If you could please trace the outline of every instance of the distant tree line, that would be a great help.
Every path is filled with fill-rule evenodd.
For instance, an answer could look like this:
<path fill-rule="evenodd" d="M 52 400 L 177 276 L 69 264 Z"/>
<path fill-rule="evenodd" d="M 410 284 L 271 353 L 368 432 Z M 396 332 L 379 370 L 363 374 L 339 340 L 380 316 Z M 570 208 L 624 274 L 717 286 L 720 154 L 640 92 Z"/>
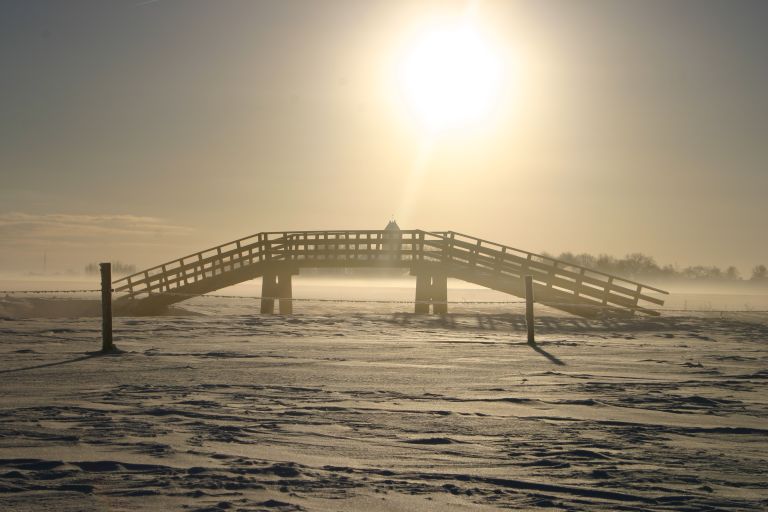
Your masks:
<path fill-rule="evenodd" d="M 621 258 L 603 254 L 596 256 L 587 253 L 575 254 L 568 252 L 563 252 L 556 259 L 608 273 L 630 278 L 684 279 L 697 280 L 736 281 L 745 281 L 736 266 L 730 266 L 724 269 L 717 266 L 706 266 L 698 265 L 681 268 L 671 265 L 659 266 L 653 258 L 641 253 L 633 253 Z M 768 270 L 764 264 L 758 264 L 752 270 L 752 274 L 747 279 L 751 281 L 768 283 Z M 543 255 L 550 257 L 556 257 L 545 253 Z"/>
<path fill-rule="evenodd" d="M 123 275 L 132 274 L 136 272 L 136 266 L 132 264 L 127 264 L 117 261 L 112 263 L 111 268 L 113 275 Z M 85 268 L 85 274 L 100 274 L 100 268 L 98 263 L 89 263 Z"/>

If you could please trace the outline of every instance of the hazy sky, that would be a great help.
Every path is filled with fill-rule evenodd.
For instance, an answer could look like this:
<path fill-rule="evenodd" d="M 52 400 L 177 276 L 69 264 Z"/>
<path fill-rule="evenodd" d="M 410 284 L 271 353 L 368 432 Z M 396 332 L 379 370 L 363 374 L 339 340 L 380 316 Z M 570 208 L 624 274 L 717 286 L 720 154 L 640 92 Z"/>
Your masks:
<path fill-rule="evenodd" d="M 638 251 L 653 255 L 659 263 L 737 265 L 746 273 L 756 263 L 768 263 L 768 29 L 768 1 L 475 1 L 472 21 L 498 54 L 504 73 L 491 117 L 429 138 L 405 104 L 396 74 L 415 37 L 426 27 L 467 16 L 467 2 L 327 1 L 68 1 L 0 0 L 0 270 L 40 270 L 46 252 L 50 269 L 82 268 L 87 262 L 109 259 L 148 265 L 259 231 L 306 229 L 381 229 L 393 214 L 403 228 L 451 229 L 534 251 L 624 254 Z"/>

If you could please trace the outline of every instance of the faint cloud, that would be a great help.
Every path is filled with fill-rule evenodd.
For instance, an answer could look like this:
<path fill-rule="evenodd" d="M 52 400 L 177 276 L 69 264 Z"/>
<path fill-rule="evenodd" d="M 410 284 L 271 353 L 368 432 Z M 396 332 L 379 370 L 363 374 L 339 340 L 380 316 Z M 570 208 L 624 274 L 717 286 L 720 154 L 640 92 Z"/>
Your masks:
<path fill-rule="evenodd" d="M 169 238 L 176 238 L 191 234 L 193 230 L 187 227 L 176 225 L 160 218 L 128 215 L 88 215 L 66 214 L 32 214 L 16 212 L 0 213 L 0 237 L 6 244 L 25 245 L 46 245 L 50 244 L 75 245 L 102 243 L 132 245 L 153 245 L 170 242 Z"/>

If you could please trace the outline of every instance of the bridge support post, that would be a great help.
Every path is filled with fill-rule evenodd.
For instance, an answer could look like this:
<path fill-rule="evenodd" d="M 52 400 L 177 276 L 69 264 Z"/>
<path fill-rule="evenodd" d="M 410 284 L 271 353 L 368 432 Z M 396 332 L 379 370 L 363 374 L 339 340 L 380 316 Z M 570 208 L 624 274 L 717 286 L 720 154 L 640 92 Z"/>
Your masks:
<path fill-rule="evenodd" d="M 424 272 L 418 272 L 416 275 L 416 292 L 415 299 L 416 301 L 414 311 L 417 314 L 430 314 L 430 305 L 434 314 L 446 314 L 448 310 L 447 303 L 447 276 L 443 274 L 439 274 Z"/>
<path fill-rule="evenodd" d="M 415 314 L 429 314 L 431 290 L 431 275 L 424 273 L 419 273 L 416 277 L 415 309 L 414 310 Z"/>
<path fill-rule="evenodd" d="M 275 269 L 264 273 L 262 281 L 261 306 L 259 311 L 263 314 L 273 314 L 275 311 L 275 300 L 278 300 L 278 306 L 279 314 L 288 315 L 293 313 L 292 302 L 292 275 L 298 272 L 294 270 L 286 269 Z"/>
<path fill-rule="evenodd" d="M 278 290 L 277 275 L 273 273 L 264 273 L 262 280 L 262 286 L 261 299 L 260 314 L 274 314 L 274 299 L 278 294 Z"/>
<path fill-rule="evenodd" d="M 289 315 L 293 313 L 292 304 L 292 275 L 289 273 L 282 273 L 277 275 L 277 294 L 279 305 L 279 313 L 282 315 Z"/>
<path fill-rule="evenodd" d="M 448 310 L 447 299 L 447 276 L 443 274 L 437 274 L 432 276 L 432 290 L 433 312 L 436 314 L 447 314 Z"/>

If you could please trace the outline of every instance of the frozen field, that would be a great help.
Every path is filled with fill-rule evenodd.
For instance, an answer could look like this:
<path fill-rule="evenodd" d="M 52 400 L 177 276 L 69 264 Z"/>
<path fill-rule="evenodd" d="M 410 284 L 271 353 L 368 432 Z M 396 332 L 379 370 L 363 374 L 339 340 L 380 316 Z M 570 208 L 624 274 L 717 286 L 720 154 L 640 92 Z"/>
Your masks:
<path fill-rule="evenodd" d="M 100 344 L 99 318 L 17 318 L 57 307 L 20 298 L 0 300 L 0 504 L 1 510 L 254 510 L 287 511 L 562 509 L 569 510 L 763 510 L 768 509 L 768 317 L 761 313 L 685 313 L 618 321 L 587 321 L 539 308 L 537 320 L 538 345 L 526 344 L 522 305 L 459 305 L 448 316 L 413 316 L 407 304 L 297 303 L 295 317 L 261 316 L 254 300 L 200 298 L 183 307 L 201 315 L 114 319 L 119 355 L 94 355 Z M 414 288 L 314 285 L 297 286 L 295 296 L 410 300 Z M 765 297 L 671 297 L 673 306 L 738 309 L 760 309 Z M 450 300 L 516 300 L 468 287 L 450 292 Z M 254 286 L 235 290 L 242 295 L 259 291 Z"/>

